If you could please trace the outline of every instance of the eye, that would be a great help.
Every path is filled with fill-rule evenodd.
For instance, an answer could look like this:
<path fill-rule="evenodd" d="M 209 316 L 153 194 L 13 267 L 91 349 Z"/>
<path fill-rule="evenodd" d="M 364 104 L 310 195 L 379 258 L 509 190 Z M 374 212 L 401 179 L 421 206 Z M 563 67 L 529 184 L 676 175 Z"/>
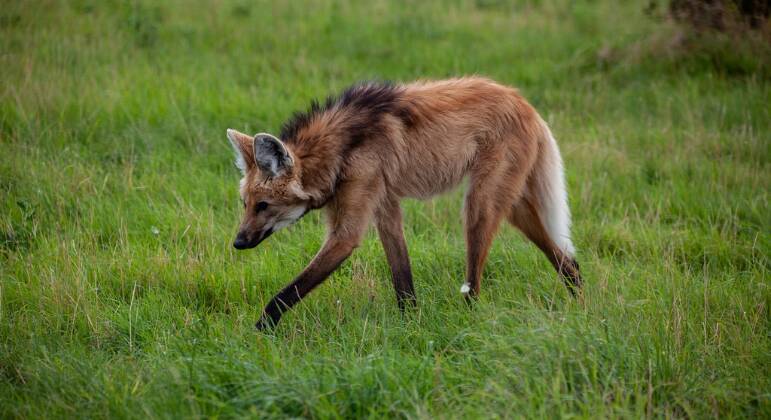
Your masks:
<path fill-rule="evenodd" d="M 264 210 L 268 207 L 268 203 L 263 201 L 259 201 L 261 202 L 258 202 L 255 208 L 255 212 L 259 212 Z"/>

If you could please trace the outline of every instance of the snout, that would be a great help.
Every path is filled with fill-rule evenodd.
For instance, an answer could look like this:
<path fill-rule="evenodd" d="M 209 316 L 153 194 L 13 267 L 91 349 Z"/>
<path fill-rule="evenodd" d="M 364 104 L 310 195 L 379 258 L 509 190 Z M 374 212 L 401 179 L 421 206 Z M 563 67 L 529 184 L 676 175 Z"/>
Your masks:
<path fill-rule="evenodd" d="M 247 249 L 254 247 L 257 244 L 252 244 L 253 241 L 250 241 L 247 234 L 243 232 L 239 232 L 234 240 L 233 245 L 235 248 L 240 250 Z"/>
<path fill-rule="evenodd" d="M 237 249 L 241 250 L 254 248 L 265 239 L 273 233 L 273 229 L 270 228 L 264 231 L 260 231 L 255 234 L 251 234 L 245 231 L 240 231 L 237 235 L 232 245 Z"/>

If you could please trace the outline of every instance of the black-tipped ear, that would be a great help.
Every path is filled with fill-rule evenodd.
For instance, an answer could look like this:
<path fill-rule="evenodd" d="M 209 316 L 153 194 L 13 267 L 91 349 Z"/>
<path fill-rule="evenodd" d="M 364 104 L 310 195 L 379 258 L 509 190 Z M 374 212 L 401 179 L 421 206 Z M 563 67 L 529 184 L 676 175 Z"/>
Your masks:
<path fill-rule="evenodd" d="M 254 157 L 256 165 L 263 173 L 269 177 L 275 177 L 290 169 L 292 165 L 292 159 L 284 144 L 279 139 L 269 134 L 261 133 L 255 135 L 253 145 Z"/>

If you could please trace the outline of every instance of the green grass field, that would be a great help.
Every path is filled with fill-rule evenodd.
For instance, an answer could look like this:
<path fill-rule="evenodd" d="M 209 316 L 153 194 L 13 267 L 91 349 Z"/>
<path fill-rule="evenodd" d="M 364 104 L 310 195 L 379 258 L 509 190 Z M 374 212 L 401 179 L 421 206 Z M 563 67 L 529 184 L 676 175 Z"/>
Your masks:
<path fill-rule="evenodd" d="M 769 186 L 771 179 L 771 48 L 767 42 L 683 33 L 672 23 L 644 14 L 646 1 L 446 1 L 301 2 L 203 1 L 0 1 L 0 418 L 147 417 L 533 417 L 771 417 L 770 233 Z M 552 126 L 566 162 L 576 245 L 586 282 L 583 303 L 571 298 L 543 256 L 511 227 L 504 227 L 494 245 L 484 277 L 480 302 L 468 309 L 459 293 L 465 267 L 461 216 L 462 189 L 430 202 L 405 201 L 407 237 L 418 294 L 419 308 L 403 317 L 397 308 L 383 251 L 373 231 L 349 261 L 267 335 L 252 330 L 266 301 L 304 267 L 323 241 L 324 223 L 318 211 L 249 252 L 231 248 L 241 210 L 226 128 L 275 132 L 292 112 L 357 80 L 373 78 L 404 81 L 479 73 L 519 87 Z"/>

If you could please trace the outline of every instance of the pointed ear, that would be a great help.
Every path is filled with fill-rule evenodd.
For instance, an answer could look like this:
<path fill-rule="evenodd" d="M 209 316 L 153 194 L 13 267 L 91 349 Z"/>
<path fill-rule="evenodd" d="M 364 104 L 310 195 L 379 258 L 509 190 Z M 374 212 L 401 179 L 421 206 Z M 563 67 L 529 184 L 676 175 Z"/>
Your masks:
<path fill-rule="evenodd" d="M 263 133 L 255 135 L 253 143 L 254 157 L 254 161 L 258 168 L 268 177 L 275 177 L 291 169 L 293 163 L 292 158 L 283 143 L 277 138 L 269 134 Z"/>
<path fill-rule="evenodd" d="M 235 164 L 244 175 L 248 169 L 254 167 L 253 139 L 252 137 L 232 129 L 227 129 L 227 136 L 236 154 L 236 159 Z"/>

